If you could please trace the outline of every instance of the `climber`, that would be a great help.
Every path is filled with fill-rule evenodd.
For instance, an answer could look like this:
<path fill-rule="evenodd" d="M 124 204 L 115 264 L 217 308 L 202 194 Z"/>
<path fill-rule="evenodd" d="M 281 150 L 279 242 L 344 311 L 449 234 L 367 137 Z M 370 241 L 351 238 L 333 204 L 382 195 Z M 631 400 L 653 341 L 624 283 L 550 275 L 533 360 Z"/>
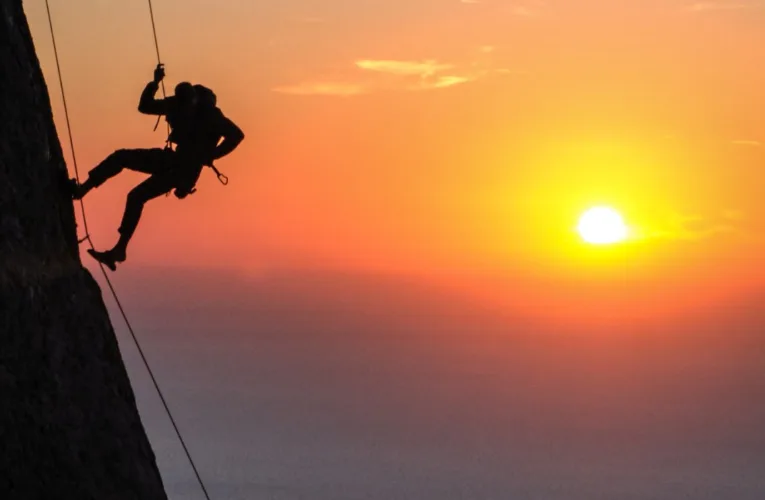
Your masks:
<path fill-rule="evenodd" d="M 211 90 L 203 86 L 181 81 L 175 88 L 175 95 L 160 99 L 154 97 L 165 74 L 163 66 L 159 64 L 154 71 L 154 79 L 147 84 L 141 95 L 138 109 L 141 113 L 153 115 L 164 115 L 171 129 L 167 147 L 146 149 L 121 149 L 114 152 L 89 172 L 88 179 L 80 185 L 72 178 L 72 198 L 81 199 L 92 189 L 99 186 L 126 168 L 151 175 L 129 193 L 119 231 L 119 240 L 111 250 L 99 252 L 92 249 L 87 250 L 94 258 L 114 271 L 118 262 L 125 262 L 127 246 L 138 224 L 144 206 L 148 201 L 174 190 L 175 197 L 182 199 L 195 191 L 195 185 L 205 165 L 214 168 L 214 161 L 232 152 L 244 138 L 242 130 L 223 114 L 216 106 L 216 96 Z M 171 146 L 171 142 L 176 145 L 174 150 Z"/>

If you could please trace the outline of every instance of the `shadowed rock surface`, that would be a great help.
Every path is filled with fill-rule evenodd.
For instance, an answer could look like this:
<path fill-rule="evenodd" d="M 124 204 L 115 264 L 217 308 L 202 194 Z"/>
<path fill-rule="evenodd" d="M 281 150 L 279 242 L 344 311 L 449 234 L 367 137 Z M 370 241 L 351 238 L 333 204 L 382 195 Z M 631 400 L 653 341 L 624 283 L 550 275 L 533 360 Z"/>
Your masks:
<path fill-rule="evenodd" d="M 51 110 L 49 97 L 20 0 L 1 0 L 0 5 L 0 499 L 167 499 L 162 480 L 136 407 L 135 400 L 100 289 L 80 260 L 73 205 L 63 186 L 67 173 Z"/>

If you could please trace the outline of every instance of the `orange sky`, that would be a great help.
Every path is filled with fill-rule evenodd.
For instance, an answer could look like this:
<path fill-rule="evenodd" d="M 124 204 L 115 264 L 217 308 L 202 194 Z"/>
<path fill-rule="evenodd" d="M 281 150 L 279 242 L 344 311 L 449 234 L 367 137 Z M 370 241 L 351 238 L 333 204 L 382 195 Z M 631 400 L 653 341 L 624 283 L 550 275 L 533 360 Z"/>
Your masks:
<path fill-rule="evenodd" d="M 574 314 L 586 317 L 650 315 L 706 306 L 729 294 L 746 294 L 765 282 L 758 260 L 763 251 L 765 163 L 765 6 L 757 1 L 609 0 L 372 0 L 365 2 L 156 0 L 154 6 L 160 45 L 170 87 L 182 79 L 203 83 L 216 90 L 222 110 L 248 134 L 243 146 L 217 164 L 232 180 L 224 189 L 208 170 L 191 199 L 161 198 L 151 203 L 129 249 L 129 265 L 232 267 L 244 273 L 274 267 L 305 266 L 422 275 L 504 306 L 538 314 Z M 162 146 L 162 132 L 152 132 L 154 120 L 135 111 L 138 97 L 156 62 L 147 5 L 143 2 L 51 0 L 80 168 L 87 170 L 116 148 Z M 580 213 L 592 204 L 609 204 L 622 211 L 637 238 L 616 248 L 594 248 L 580 244 L 572 230 Z M 86 199 L 96 244 L 113 245 L 126 193 L 142 176 L 127 172 Z M 48 84 L 60 137 L 67 151 L 64 123 L 43 2 L 27 1 L 25 7 Z"/>

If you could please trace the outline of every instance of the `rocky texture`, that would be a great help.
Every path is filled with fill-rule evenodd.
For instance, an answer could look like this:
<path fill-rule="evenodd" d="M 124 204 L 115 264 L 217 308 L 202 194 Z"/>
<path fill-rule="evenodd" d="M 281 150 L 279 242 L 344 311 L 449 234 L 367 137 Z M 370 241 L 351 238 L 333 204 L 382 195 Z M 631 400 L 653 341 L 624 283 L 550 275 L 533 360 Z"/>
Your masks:
<path fill-rule="evenodd" d="M 53 120 L 49 97 L 20 0 L 0 0 L 0 499 L 166 499 L 161 477 L 137 410 L 135 400 L 99 287 L 80 261 L 73 206 L 63 187 L 67 172 Z"/>

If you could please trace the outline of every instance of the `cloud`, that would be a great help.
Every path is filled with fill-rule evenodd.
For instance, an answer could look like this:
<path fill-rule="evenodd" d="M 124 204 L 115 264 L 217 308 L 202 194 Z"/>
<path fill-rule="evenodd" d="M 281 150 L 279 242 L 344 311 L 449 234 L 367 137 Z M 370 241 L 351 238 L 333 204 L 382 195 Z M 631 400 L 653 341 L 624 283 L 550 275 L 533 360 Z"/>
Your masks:
<path fill-rule="evenodd" d="M 430 81 L 423 81 L 418 85 L 413 87 L 412 90 L 422 89 L 421 90 L 445 88 L 469 82 L 478 79 L 463 76 L 446 75 L 448 76 L 441 76 L 434 80 Z"/>
<path fill-rule="evenodd" d="M 385 60 L 374 60 L 364 59 L 355 62 L 356 66 L 361 69 L 403 76 L 418 76 L 422 78 L 426 78 L 435 75 L 436 73 L 452 69 L 454 65 L 439 63 L 435 60 L 415 61 Z"/>
<path fill-rule="evenodd" d="M 447 63 L 436 59 L 407 60 L 391 59 L 373 59 L 369 58 L 354 60 L 352 69 L 358 74 L 336 82 L 329 80 L 312 80 L 294 85 L 282 86 L 272 89 L 272 91 L 296 95 L 355 96 L 380 91 L 416 91 L 444 89 L 476 81 L 494 75 L 526 75 L 521 71 L 515 71 L 504 68 L 492 68 L 491 60 L 496 47 L 489 45 L 477 47 L 473 60 L 466 64 Z"/>
<path fill-rule="evenodd" d="M 458 85 L 476 81 L 487 76 L 493 72 L 506 72 L 498 70 L 492 71 L 488 69 L 486 64 L 479 61 L 474 62 L 467 67 L 461 68 L 454 64 L 442 63 L 432 59 L 420 61 L 376 60 L 366 60 L 356 61 L 356 66 L 360 69 L 374 72 L 383 73 L 408 80 L 416 78 L 416 82 L 404 84 L 404 88 L 411 91 L 449 88 Z M 491 46 L 483 46 L 478 49 L 482 54 L 490 54 L 495 48 Z"/>
<path fill-rule="evenodd" d="M 694 3 L 687 6 L 687 10 L 693 12 L 708 12 L 713 11 L 736 10 L 748 9 L 757 7 L 758 4 L 745 2 L 725 1 L 720 0 L 718 1 L 707 1 Z"/>
<path fill-rule="evenodd" d="M 278 87 L 271 89 L 275 92 L 287 94 L 307 96 L 308 95 L 341 96 L 353 96 L 365 94 L 370 91 L 359 84 L 328 82 L 324 83 L 320 82 L 308 82 L 295 85 Z"/>
<path fill-rule="evenodd" d="M 432 59 L 419 61 L 393 60 L 379 60 L 364 59 L 355 62 L 356 67 L 365 71 L 382 73 L 403 79 L 403 83 L 416 78 L 416 82 L 404 84 L 405 89 L 414 91 L 419 90 L 441 89 L 455 86 L 476 80 L 484 75 L 476 73 L 457 74 L 452 72 L 457 67 L 453 64 L 442 63 Z"/>
<path fill-rule="evenodd" d="M 460 0 L 461 3 L 466 4 L 477 4 L 481 3 L 480 0 Z"/>

